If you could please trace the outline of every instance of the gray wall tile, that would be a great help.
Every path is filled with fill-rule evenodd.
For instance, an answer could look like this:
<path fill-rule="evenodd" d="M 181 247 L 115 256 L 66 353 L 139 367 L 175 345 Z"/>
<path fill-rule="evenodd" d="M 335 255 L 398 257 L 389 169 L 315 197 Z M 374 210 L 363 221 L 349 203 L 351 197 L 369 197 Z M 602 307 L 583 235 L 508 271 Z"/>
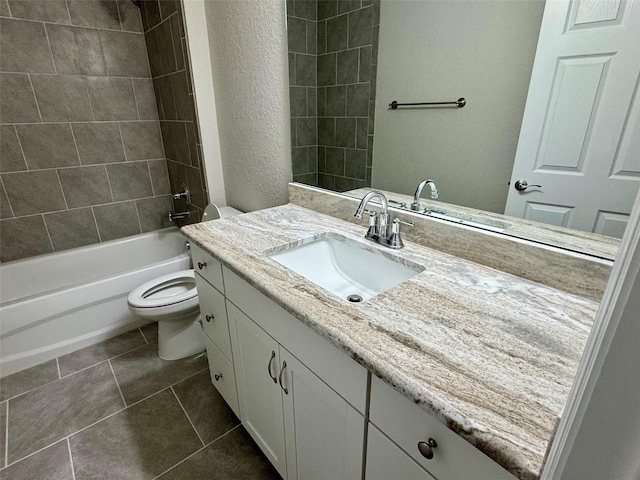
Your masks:
<path fill-rule="evenodd" d="M 99 238 L 95 220 L 91 208 L 81 208 L 65 211 L 45 214 L 44 219 L 52 241 L 55 250 L 57 251 L 74 248 L 99 242 Z"/>
<path fill-rule="evenodd" d="M 85 28 L 48 24 L 46 26 L 58 74 L 103 75 L 107 74 L 98 30 Z"/>
<path fill-rule="evenodd" d="M 316 103 L 317 111 L 316 113 L 318 117 L 326 116 L 326 88 L 317 88 L 317 99 Z"/>
<path fill-rule="evenodd" d="M 326 21 L 318 21 L 316 27 L 316 50 L 317 54 L 322 54 L 326 53 L 327 49 L 327 38 Z"/>
<path fill-rule="evenodd" d="M 317 122 L 315 118 L 299 118 L 297 121 L 297 146 L 317 145 Z"/>
<path fill-rule="evenodd" d="M 6 420 L 7 406 L 7 402 L 2 402 L 0 405 L 0 451 L 5 452 L 6 450 Z M 0 457 L 0 468 L 3 468 L 5 465 L 5 459 Z M 2 4 L 0 0 L 0 9 Z"/>
<path fill-rule="evenodd" d="M 14 219 L 0 220 L 0 261 L 4 262 L 51 252 L 52 248 L 42 215 L 36 215 Z"/>
<path fill-rule="evenodd" d="M 338 0 L 318 0 L 317 5 L 317 12 L 318 20 L 325 19 L 337 15 L 337 6 Z"/>
<path fill-rule="evenodd" d="M 8 5 L 7 0 L 0 0 L 0 16 L 4 16 L 8 17 L 12 16 Z"/>
<path fill-rule="evenodd" d="M 161 16 L 163 20 L 168 18 L 175 13 L 178 9 L 178 4 L 177 0 L 160 0 L 159 5 L 160 3 L 160 8 Z"/>
<path fill-rule="evenodd" d="M 96 120 L 137 120 L 138 117 L 131 79 L 125 78 L 86 77 L 87 86 L 91 103 Z"/>
<path fill-rule="evenodd" d="M 317 58 L 317 82 L 319 86 L 334 85 L 336 84 L 336 53 L 330 53 L 332 54 L 320 55 Z"/>
<path fill-rule="evenodd" d="M 348 45 L 347 39 L 348 29 L 348 15 L 346 14 L 327 20 L 327 52 L 333 52 L 346 49 Z"/>
<path fill-rule="evenodd" d="M 160 196 L 138 200 L 136 200 L 136 206 L 138 210 L 142 232 L 146 232 L 168 227 L 174 225 L 168 219 L 168 212 L 173 211 L 173 205 L 170 194 L 166 196 Z"/>
<path fill-rule="evenodd" d="M 165 76 L 154 80 L 154 87 L 156 94 L 156 96 L 159 100 L 159 108 L 161 108 L 162 114 L 161 119 L 168 120 L 177 120 L 177 109 L 173 93 L 173 88 L 171 80 L 171 76 Z"/>
<path fill-rule="evenodd" d="M 307 173 L 307 147 L 293 147 L 292 150 L 292 167 L 293 175 L 297 175 Z"/>
<path fill-rule="evenodd" d="M 369 84 L 365 83 L 366 84 L 347 85 L 347 116 L 357 116 L 362 117 L 369 114 Z"/>
<path fill-rule="evenodd" d="M 48 0 L 44 1 L 24 0 L 10 0 L 9 2 L 11 13 L 14 18 L 20 18 L 32 20 L 36 20 L 64 24 L 70 24 L 70 19 L 69 14 L 65 0 Z"/>
<path fill-rule="evenodd" d="M 107 166 L 111 188 L 113 193 L 114 201 L 119 201 L 152 196 L 153 194 L 148 166 L 147 162 L 142 161 L 140 162 L 129 162 L 121 164 L 111 164 Z"/>
<path fill-rule="evenodd" d="M 82 121 L 92 121 L 93 117 L 84 78 L 79 76 L 47 75 L 30 75 L 32 80 L 43 121 L 47 122 Z"/>
<path fill-rule="evenodd" d="M 156 100 L 154 92 L 153 83 L 151 79 L 132 79 L 139 116 L 141 120 L 158 120 L 158 113 L 156 104 Z"/>
<path fill-rule="evenodd" d="M 184 122 L 178 122 L 162 121 L 160 122 L 166 157 L 173 160 L 190 165 L 190 152 L 187 139 L 186 130 Z"/>
<path fill-rule="evenodd" d="M 349 48 L 368 45 L 372 43 L 373 11 L 373 7 L 369 7 L 349 13 Z"/>
<path fill-rule="evenodd" d="M 368 147 L 367 141 L 368 125 L 368 118 L 357 118 L 356 142 L 356 148 L 363 149 L 367 149 Z"/>
<path fill-rule="evenodd" d="M 336 118 L 318 118 L 318 144 L 325 146 L 335 146 L 335 140 Z"/>
<path fill-rule="evenodd" d="M 0 172 L 22 171 L 27 170 L 27 167 L 17 135 L 17 134 L 13 125 L 2 125 L 0 128 Z"/>
<path fill-rule="evenodd" d="M 361 6 L 361 0 L 340 0 L 338 3 L 338 14 L 340 14 L 348 12 L 359 9 Z"/>
<path fill-rule="evenodd" d="M 356 118 L 336 118 L 336 127 L 335 144 L 336 146 L 353 148 L 355 147 L 356 127 Z"/>
<path fill-rule="evenodd" d="M 24 74 L 1 73 L 0 76 L 0 123 L 31 123 L 41 121 L 33 90 L 28 75 Z"/>
<path fill-rule="evenodd" d="M 141 9 L 135 6 L 131 0 L 118 0 L 117 3 L 122 29 L 126 31 L 139 32 L 143 31 L 141 16 Z"/>
<path fill-rule="evenodd" d="M 85 165 L 120 162 L 125 161 L 123 146 L 118 123 L 114 122 L 108 122 L 106 123 L 80 123 L 72 124 L 73 131 L 81 163 Z"/>
<path fill-rule="evenodd" d="M 108 74 L 112 76 L 133 77 L 150 77 L 150 72 L 149 65 L 143 34 L 100 30 L 100 37 L 103 48 Z"/>
<path fill-rule="evenodd" d="M 195 116 L 194 114 L 193 97 L 188 92 L 188 82 L 186 72 L 177 72 L 169 76 L 171 87 L 176 108 L 176 120 L 193 121 Z"/>
<path fill-rule="evenodd" d="M 355 189 L 355 182 L 353 179 L 339 176 L 336 176 L 334 180 L 335 180 L 335 191 L 340 192 L 351 190 Z"/>
<path fill-rule="evenodd" d="M 316 22 L 312 21 L 307 21 L 307 34 L 306 39 L 307 53 L 313 54 L 317 54 L 317 31 Z"/>
<path fill-rule="evenodd" d="M 307 34 L 306 30 L 307 22 L 301 19 L 288 16 L 287 21 L 288 49 L 289 52 L 302 53 L 307 53 Z"/>
<path fill-rule="evenodd" d="M 309 86 L 315 86 L 317 82 L 316 77 L 316 58 L 314 55 L 296 54 L 296 85 Z"/>
<path fill-rule="evenodd" d="M 32 124 L 30 125 L 17 125 L 16 127 L 26 160 L 30 170 L 80 165 L 70 125 L 68 124 Z"/>
<path fill-rule="evenodd" d="M 10 206 L 9 201 L 4 186 L 0 181 L 0 219 L 13 218 L 13 212 Z"/>
<path fill-rule="evenodd" d="M 345 166 L 345 176 L 364 180 L 366 172 L 366 150 L 362 150 L 346 149 Z"/>
<path fill-rule="evenodd" d="M 28 215 L 59 210 L 64 210 L 66 207 L 59 180 L 55 170 L 44 170 L 40 171 L 1 174 L 10 201 L 16 216 Z"/>
<path fill-rule="evenodd" d="M 2 480 L 9 480 L 34 479 L 43 480 L 74 480 L 68 449 L 67 441 L 63 439 L 51 446 L 10 466 L 5 470 L 2 471 Z"/>
<path fill-rule="evenodd" d="M 338 86 L 334 87 L 327 87 L 326 92 L 326 101 L 325 114 L 328 116 L 345 116 L 346 110 L 346 91 L 345 86 Z"/>
<path fill-rule="evenodd" d="M 186 122 L 185 125 L 187 134 L 187 138 L 189 149 L 189 156 L 191 161 L 191 165 L 196 167 L 201 168 L 200 162 L 198 156 L 198 147 L 199 141 L 197 138 L 197 132 L 196 127 L 194 122 Z"/>
<path fill-rule="evenodd" d="M 317 88 L 313 87 L 307 87 L 307 116 L 317 116 Z"/>
<path fill-rule="evenodd" d="M 164 154 L 161 135 L 158 121 L 146 121 L 144 122 L 126 122 L 120 124 L 127 161 L 138 160 L 163 158 Z"/>
<path fill-rule="evenodd" d="M 290 89 L 290 113 L 291 117 L 301 117 L 307 115 L 307 95 L 306 93 L 307 87 L 292 86 Z"/>
<path fill-rule="evenodd" d="M 342 148 L 336 148 L 326 147 L 326 172 L 335 175 L 344 175 L 344 164 L 345 150 Z"/>
<path fill-rule="evenodd" d="M 158 56 L 159 65 L 160 69 L 159 74 L 166 74 L 174 72 L 177 70 L 177 65 L 173 43 L 170 22 L 164 21 L 155 28 L 156 34 L 157 49 L 154 53 Z M 151 56 L 153 53 L 149 52 Z"/>
<path fill-rule="evenodd" d="M 84 166 L 61 169 L 58 171 L 60 179 L 69 208 L 73 208 L 107 203 L 113 201 L 110 190 L 106 170 L 104 166 Z"/>
<path fill-rule="evenodd" d="M 177 70 L 184 69 L 186 64 L 185 57 L 185 52 L 187 52 L 186 41 L 184 42 L 180 35 L 179 19 L 178 15 L 174 15 L 169 19 L 172 34 L 174 51 L 176 59 L 176 66 Z"/>
<path fill-rule="evenodd" d="M 337 84 L 357 83 L 359 70 L 359 49 L 353 49 L 340 52 L 337 53 Z"/>
<path fill-rule="evenodd" d="M 67 0 L 72 22 L 75 25 L 104 28 L 120 30 L 121 29 L 118 11 L 115 0 L 101 0 L 97 1 L 91 0 Z"/>
<path fill-rule="evenodd" d="M 318 178 L 318 185 L 319 187 L 331 190 L 335 190 L 335 177 L 332 175 L 325 174 L 323 173 L 319 173 Z"/>
<path fill-rule="evenodd" d="M 369 82 L 371 78 L 371 54 L 372 50 L 370 46 L 359 48 L 359 75 L 358 82 Z"/>
<path fill-rule="evenodd" d="M 0 58 L 0 67 L 1 71 L 22 72 L 55 73 L 55 67 L 43 23 L 0 18 L 0 50 L 2 54 Z"/>
<path fill-rule="evenodd" d="M 301 18 L 312 20 L 316 20 L 317 16 L 317 1 L 313 0 L 294 0 L 294 6 L 295 16 Z"/>
<path fill-rule="evenodd" d="M 142 4 L 143 23 L 146 31 L 156 26 L 162 19 L 160 11 L 159 0 L 145 0 Z"/>
<path fill-rule="evenodd" d="M 167 167 L 170 184 L 170 188 L 172 193 L 177 193 L 181 191 L 181 187 L 182 183 L 186 183 L 186 170 L 187 166 L 181 163 L 169 160 L 167 160 Z"/>
<path fill-rule="evenodd" d="M 149 169 L 153 191 L 154 195 L 162 195 L 171 193 L 167 166 L 167 162 L 164 158 L 160 160 L 153 160 L 149 161 Z"/>
<path fill-rule="evenodd" d="M 141 232 L 136 208 L 134 200 L 128 202 L 116 203 L 97 206 L 93 207 L 94 212 L 101 240 L 106 241 L 137 234 Z"/>

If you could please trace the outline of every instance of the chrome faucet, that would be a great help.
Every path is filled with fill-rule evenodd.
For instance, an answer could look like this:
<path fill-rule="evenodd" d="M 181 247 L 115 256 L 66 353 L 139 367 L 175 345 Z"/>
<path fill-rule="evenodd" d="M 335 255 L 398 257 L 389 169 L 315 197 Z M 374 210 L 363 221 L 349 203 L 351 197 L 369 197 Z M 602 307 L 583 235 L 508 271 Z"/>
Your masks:
<path fill-rule="evenodd" d="M 421 194 L 423 189 L 426 185 L 430 185 L 431 195 L 431 199 L 437 199 L 439 196 L 438 190 L 435 183 L 433 179 L 425 179 L 419 183 L 414 194 L 414 199 L 410 207 L 412 211 L 417 211 L 421 210 L 420 201 Z"/>
<path fill-rule="evenodd" d="M 364 196 L 359 205 L 354 216 L 360 220 L 365 212 L 369 214 L 369 227 L 365 236 L 366 238 L 393 249 L 399 249 L 403 247 L 403 243 L 400 237 L 400 223 L 413 226 L 413 223 L 404 221 L 397 218 L 393 220 L 393 226 L 389 233 L 389 224 L 388 201 L 386 197 L 382 192 L 376 191 L 371 191 Z M 374 198 L 379 198 L 382 206 L 382 211 L 379 215 L 376 211 L 366 210 L 367 204 Z"/>

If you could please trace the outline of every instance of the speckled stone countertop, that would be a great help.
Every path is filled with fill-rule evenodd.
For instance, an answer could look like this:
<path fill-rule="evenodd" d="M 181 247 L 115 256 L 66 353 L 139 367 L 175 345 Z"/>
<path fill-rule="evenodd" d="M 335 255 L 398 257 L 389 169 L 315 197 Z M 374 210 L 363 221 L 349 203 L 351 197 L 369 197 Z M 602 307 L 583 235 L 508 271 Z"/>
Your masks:
<path fill-rule="evenodd" d="M 448 427 L 521 479 L 539 478 L 548 444 L 564 406 L 597 309 L 597 303 L 425 247 L 407 242 L 402 250 L 392 251 L 362 239 L 366 228 L 290 204 L 239 216 L 187 226 L 181 232 L 245 280 L 411 400 L 435 416 Z M 349 243 L 356 242 L 379 254 L 396 256 L 404 263 L 421 265 L 425 270 L 409 280 L 358 305 L 338 298 L 269 258 L 269 254 L 327 235 L 341 237 Z"/>

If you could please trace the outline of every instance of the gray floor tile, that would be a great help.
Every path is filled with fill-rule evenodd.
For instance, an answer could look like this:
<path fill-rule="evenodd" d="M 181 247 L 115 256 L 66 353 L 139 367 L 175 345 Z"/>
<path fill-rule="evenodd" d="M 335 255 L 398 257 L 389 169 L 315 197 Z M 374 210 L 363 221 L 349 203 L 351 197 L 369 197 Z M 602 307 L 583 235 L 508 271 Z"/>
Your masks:
<path fill-rule="evenodd" d="M 174 390 L 186 412 L 204 443 L 207 444 L 227 432 L 240 423 L 225 401 L 211 383 L 209 371 L 206 370 L 174 386 Z"/>
<path fill-rule="evenodd" d="M 246 480 L 280 480 L 280 476 L 263 455 L 250 437 L 243 428 L 240 427 L 212 444 L 184 462 L 160 477 L 161 480 L 185 480 L 200 479 L 233 480 L 241 479 Z"/>
<path fill-rule="evenodd" d="M 6 413 L 7 402 L 2 402 L 0 405 L 0 452 L 1 456 L 0 461 L 0 468 L 5 467 L 5 454 L 4 456 L 6 446 L 5 442 L 6 438 Z"/>
<path fill-rule="evenodd" d="M 108 363 L 103 363 L 96 366 L 39 388 L 9 401 L 8 438 L 8 461 L 11 463 L 95 422 L 100 420 L 124 407 L 114 378 Z"/>
<path fill-rule="evenodd" d="M 150 343 L 157 343 L 158 339 L 158 324 L 154 322 L 143 326 L 139 329 L 143 332 L 142 333 L 146 339 Z"/>
<path fill-rule="evenodd" d="M 167 389 L 71 437 L 70 442 L 76 476 L 76 480 L 129 480 L 151 479 L 198 450 L 202 445 L 172 392 Z"/>
<path fill-rule="evenodd" d="M 58 371 L 55 359 L 0 379 L 0 401 L 16 396 L 43 385 L 58 379 Z"/>
<path fill-rule="evenodd" d="M 126 402 L 130 404 L 155 393 L 200 371 L 207 367 L 207 360 L 203 355 L 190 357 L 182 360 L 169 361 L 161 360 L 157 353 L 157 344 L 151 344 L 118 357 L 111 361 L 115 373 Z"/>
<path fill-rule="evenodd" d="M 59 358 L 60 372 L 62 376 L 65 376 L 132 350 L 146 344 L 145 340 L 138 330 L 136 329 L 105 341 L 95 345 L 90 346 Z"/>
<path fill-rule="evenodd" d="M 0 477 L 3 480 L 25 480 L 29 479 L 46 480 L 72 480 L 73 476 L 68 447 L 66 439 L 55 444 L 35 454 L 8 467 L 0 472 Z"/>

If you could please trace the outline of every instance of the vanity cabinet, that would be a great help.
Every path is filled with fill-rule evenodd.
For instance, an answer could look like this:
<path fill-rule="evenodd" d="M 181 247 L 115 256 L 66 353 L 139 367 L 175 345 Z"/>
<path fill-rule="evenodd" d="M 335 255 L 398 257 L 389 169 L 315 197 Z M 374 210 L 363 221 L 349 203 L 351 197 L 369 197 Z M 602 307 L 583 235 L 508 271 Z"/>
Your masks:
<path fill-rule="evenodd" d="M 363 368 L 231 272 L 224 269 L 224 275 L 228 298 L 227 307 L 229 317 L 239 400 L 243 425 L 283 477 L 288 480 L 361 480 L 363 462 L 367 373 Z M 288 348 L 299 350 L 300 357 L 293 354 Z M 345 396 L 360 407 L 360 411 L 347 400 Z"/>

